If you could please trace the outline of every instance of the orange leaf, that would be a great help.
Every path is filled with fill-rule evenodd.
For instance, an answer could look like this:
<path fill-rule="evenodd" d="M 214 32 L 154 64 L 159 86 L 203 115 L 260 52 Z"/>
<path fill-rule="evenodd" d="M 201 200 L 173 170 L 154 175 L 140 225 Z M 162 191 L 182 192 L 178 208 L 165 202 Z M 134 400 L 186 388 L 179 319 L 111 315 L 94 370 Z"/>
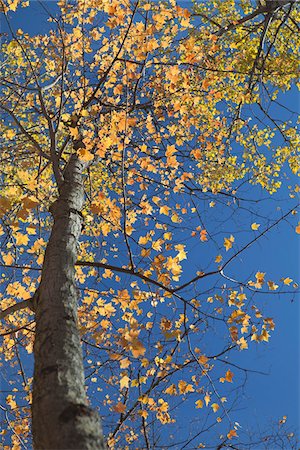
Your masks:
<path fill-rule="evenodd" d="M 237 434 L 236 430 L 232 429 L 232 431 L 231 429 L 227 435 L 227 438 L 231 440 L 232 438 L 237 436 Z"/>
<path fill-rule="evenodd" d="M 119 402 L 114 406 L 113 405 L 113 410 L 116 412 L 120 413 L 124 413 L 126 411 L 126 407 L 123 403 Z"/>

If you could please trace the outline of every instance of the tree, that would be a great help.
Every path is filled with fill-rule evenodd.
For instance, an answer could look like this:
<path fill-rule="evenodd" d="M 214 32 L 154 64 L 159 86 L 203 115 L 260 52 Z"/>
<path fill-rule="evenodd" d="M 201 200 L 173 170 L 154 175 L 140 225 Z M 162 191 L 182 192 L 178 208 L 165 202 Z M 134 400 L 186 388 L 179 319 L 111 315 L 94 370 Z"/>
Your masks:
<path fill-rule="evenodd" d="M 32 412 L 32 440 L 36 449 L 105 449 L 104 439 L 96 409 L 101 413 L 110 448 L 158 448 L 157 426 L 173 424 L 172 408 L 183 399 L 192 398 L 195 408 L 219 414 L 210 427 L 221 426 L 223 447 L 238 437 L 239 430 L 230 414 L 235 402 L 225 384 L 231 385 L 239 370 L 246 375 L 249 371 L 231 361 L 229 355 L 269 339 L 275 323 L 258 308 L 252 297 L 258 292 L 273 293 L 279 286 L 256 267 L 251 280 L 238 271 L 230 275 L 227 270 L 255 243 L 296 213 L 298 188 L 286 181 L 286 172 L 298 173 L 296 150 L 298 143 L 294 117 L 278 120 L 272 108 L 297 80 L 298 13 L 294 0 L 259 3 L 225 1 L 201 2 L 189 10 L 172 2 L 78 1 L 39 4 L 49 23 L 42 34 L 24 32 L 13 25 L 14 12 L 29 20 L 28 1 L 10 0 L 1 4 L 8 35 L 4 38 L 1 86 L 1 193 L 0 202 L 3 273 L 1 307 L 3 349 L 9 378 L 17 371 L 13 392 L 7 395 L 4 422 L 14 449 L 30 446 L 30 407 Z M 291 187 L 289 208 L 276 213 L 272 205 L 281 184 Z M 280 292 L 295 292 L 296 285 L 287 274 L 280 281 Z M 206 429 L 202 424 L 201 432 L 187 439 L 181 448 L 190 448 Z M 88 393 L 97 409 L 89 407 L 84 378 L 90 382 Z M 33 380 L 30 374 L 30 353 L 34 355 Z M 229 231 L 232 214 L 238 223 Z M 267 210 L 261 215 L 260 202 Z M 259 216 L 261 224 L 251 220 Z M 242 238 L 236 237 L 241 226 Z"/>

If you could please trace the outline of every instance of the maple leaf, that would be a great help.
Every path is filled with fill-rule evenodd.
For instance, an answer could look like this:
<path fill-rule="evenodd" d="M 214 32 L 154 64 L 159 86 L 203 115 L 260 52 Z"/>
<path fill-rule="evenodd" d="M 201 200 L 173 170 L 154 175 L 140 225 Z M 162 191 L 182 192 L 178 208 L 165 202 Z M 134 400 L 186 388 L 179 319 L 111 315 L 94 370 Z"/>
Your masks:
<path fill-rule="evenodd" d="M 131 363 L 129 359 L 127 358 L 123 358 L 125 359 L 121 359 L 120 362 L 120 368 L 123 369 L 124 369 L 128 368 Z"/>
<path fill-rule="evenodd" d="M 170 157 L 171 156 L 175 153 L 176 153 L 176 149 L 174 145 L 168 145 L 167 148 L 166 153 L 166 157 Z"/>
<path fill-rule="evenodd" d="M 176 395 L 177 393 L 176 387 L 175 384 L 171 384 L 168 388 L 165 389 L 164 393 L 171 395 Z"/>
<path fill-rule="evenodd" d="M 113 406 L 113 410 L 118 413 L 125 413 L 126 409 L 126 405 L 120 402 L 117 403 L 117 404 Z"/>
<path fill-rule="evenodd" d="M 256 284 L 255 282 L 254 286 L 259 289 L 262 288 L 263 285 L 265 280 L 264 281 L 265 273 L 259 272 L 257 272 L 255 276 L 256 278 Z"/>
<path fill-rule="evenodd" d="M 80 149 L 79 152 L 80 159 L 87 162 L 90 161 L 92 161 L 94 159 L 94 155 L 86 149 L 82 148 L 84 149 Z"/>
<path fill-rule="evenodd" d="M 217 255 L 215 259 L 216 264 L 217 263 L 221 262 L 223 258 L 222 259 L 222 255 Z"/>
<path fill-rule="evenodd" d="M 270 290 L 277 290 L 279 286 L 277 285 L 272 281 L 268 281 L 267 283 Z"/>
<path fill-rule="evenodd" d="M 293 280 L 291 278 L 287 277 L 288 278 L 283 278 L 282 280 L 285 285 L 290 285 L 290 284 Z"/>
<path fill-rule="evenodd" d="M 157 241 L 152 242 L 152 248 L 157 251 L 160 252 L 162 249 L 161 242 L 162 242 L 161 240 L 157 240 Z"/>
<path fill-rule="evenodd" d="M 131 344 L 131 349 L 132 355 L 136 358 L 140 357 L 138 356 L 142 356 L 145 354 L 146 350 L 142 343 L 138 340 L 134 340 Z"/>
<path fill-rule="evenodd" d="M 196 406 L 196 408 L 203 408 L 203 401 L 200 399 L 195 402 Z"/>
<path fill-rule="evenodd" d="M 16 245 L 21 246 L 21 245 L 25 245 L 26 246 L 28 244 L 29 240 L 28 236 L 23 234 L 19 232 L 20 233 L 16 233 Z"/>
<path fill-rule="evenodd" d="M 2 257 L 4 264 L 8 265 L 12 265 L 14 261 L 14 256 L 13 258 L 12 254 L 8 253 L 10 254 L 4 255 Z"/>
<path fill-rule="evenodd" d="M 226 250 L 227 251 L 232 248 L 233 243 L 235 240 L 235 239 L 232 235 L 228 238 L 224 238 L 224 246 Z"/>
<path fill-rule="evenodd" d="M 180 395 L 181 394 L 185 394 L 189 392 L 194 392 L 194 389 L 192 385 L 190 384 L 189 384 L 183 380 L 180 380 L 178 383 L 178 387 Z"/>
<path fill-rule="evenodd" d="M 178 260 L 181 261 L 184 259 L 187 259 L 185 250 L 183 249 L 185 249 L 185 245 L 181 244 L 177 244 L 176 246 L 175 244 L 175 251 L 176 249 L 179 253 L 177 255 Z"/>
<path fill-rule="evenodd" d="M 230 369 L 228 370 L 227 371 L 225 375 L 225 379 L 226 381 L 231 383 L 232 381 L 233 376 L 234 376 L 233 372 L 230 371 Z"/>
<path fill-rule="evenodd" d="M 120 380 L 120 389 L 127 388 L 129 387 L 130 378 L 126 375 L 123 375 Z"/>
<path fill-rule="evenodd" d="M 233 437 L 237 437 L 237 431 L 234 429 L 230 430 L 227 434 L 227 438 L 231 440 Z"/>
<path fill-rule="evenodd" d="M 145 419 L 147 419 L 148 415 L 149 415 L 147 411 L 143 410 L 139 410 L 138 413 L 139 415 Z"/>
<path fill-rule="evenodd" d="M 211 398 L 209 394 L 206 394 L 204 398 L 204 400 L 207 407 L 210 402 Z"/>
<path fill-rule="evenodd" d="M 167 215 L 168 217 L 170 209 L 169 207 L 165 205 L 166 206 L 161 206 L 159 212 L 161 214 Z"/>
<path fill-rule="evenodd" d="M 248 344 L 244 337 L 241 337 L 240 339 L 236 341 L 239 346 L 240 350 L 248 349 Z"/>
<path fill-rule="evenodd" d="M 213 403 L 211 406 L 213 410 L 214 413 L 218 411 L 220 407 L 217 403 Z"/>
<path fill-rule="evenodd" d="M 207 231 L 204 229 L 200 231 L 200 239 L 203 243 L 204 242 L 208 240 L 207 235 Z"/>

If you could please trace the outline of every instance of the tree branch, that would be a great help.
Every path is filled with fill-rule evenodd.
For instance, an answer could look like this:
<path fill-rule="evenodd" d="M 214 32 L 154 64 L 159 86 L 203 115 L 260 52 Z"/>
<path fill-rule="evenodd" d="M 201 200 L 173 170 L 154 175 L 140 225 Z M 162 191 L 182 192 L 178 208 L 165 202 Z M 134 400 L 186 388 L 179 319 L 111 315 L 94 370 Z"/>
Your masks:
<path fill-rule="evenodd" d="M 33 299 L 31 298 L 22 301 L 18 303 L 16 303 L 2 311 L 0 311 L 0 321 L 8 315 L 12 314 L 17 311 L 28 308 L 32 311 L 33 311 Z"/>

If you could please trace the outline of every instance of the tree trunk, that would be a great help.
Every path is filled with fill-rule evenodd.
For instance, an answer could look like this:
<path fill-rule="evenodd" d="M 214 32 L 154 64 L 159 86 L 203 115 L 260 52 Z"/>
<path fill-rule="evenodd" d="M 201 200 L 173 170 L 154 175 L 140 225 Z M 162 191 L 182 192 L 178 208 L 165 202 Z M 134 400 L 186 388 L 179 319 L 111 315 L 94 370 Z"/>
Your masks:
<path fill-rule="evenodd" d="M 73 154 L 64 174 L 64 182 L 61 187 L 59 197 L 50 208 L 54 219 L 54 223 L 45 254 L 41 282 L 35 300 L 36 328 L 34 350 L 35 364 L 34 371 L 32 412 L 34 449 L 49 449 L 103 450 L 105 446 L 98 414 L 89 407 L 84 385 L 84 374 L 81 344 L 77 323 L 78 292 L 75 282 L 75 270 L 74 265 L 77 259 L 78 240 L 81 233 L 82 223 L 81 209 L 84 201 L 83 178 L 84 164 Z"/>

